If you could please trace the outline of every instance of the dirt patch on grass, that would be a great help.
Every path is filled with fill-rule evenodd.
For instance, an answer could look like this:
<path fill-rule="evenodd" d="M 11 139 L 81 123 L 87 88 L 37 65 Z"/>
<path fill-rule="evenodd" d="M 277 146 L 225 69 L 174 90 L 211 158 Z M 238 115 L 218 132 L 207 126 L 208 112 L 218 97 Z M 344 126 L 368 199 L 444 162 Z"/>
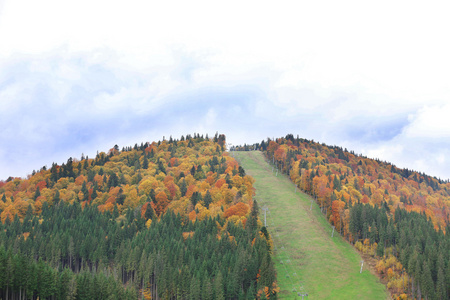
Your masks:
<path fill-rule="evenodd" d="M 307 256 L 303 253 L 298 253 L 298 252 L 294 254 L 293 253 L 291 257 L 293 258 L 291 259 L 297 260 L 301 260 L 305 258 Z"/>

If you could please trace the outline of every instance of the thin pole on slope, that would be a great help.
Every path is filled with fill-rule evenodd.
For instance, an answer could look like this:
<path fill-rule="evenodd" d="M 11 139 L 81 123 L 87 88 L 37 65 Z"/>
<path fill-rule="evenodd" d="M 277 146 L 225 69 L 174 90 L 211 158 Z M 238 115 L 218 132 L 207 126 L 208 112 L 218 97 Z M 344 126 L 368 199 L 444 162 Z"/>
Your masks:
<path fill-rule="evenodd" d="M 264 211 L 264 226 L 267 227 L 266 222 L 266 214 L 268 210 L 269 210 L 267 206 L 265 206 L 261 209 Z"/>

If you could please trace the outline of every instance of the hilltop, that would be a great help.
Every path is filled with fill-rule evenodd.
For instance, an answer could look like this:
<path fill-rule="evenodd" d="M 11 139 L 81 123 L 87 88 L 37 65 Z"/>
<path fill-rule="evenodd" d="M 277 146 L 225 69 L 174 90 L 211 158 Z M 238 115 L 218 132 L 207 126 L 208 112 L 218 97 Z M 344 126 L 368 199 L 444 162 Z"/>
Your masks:
<path fill-rule="evenodd" d="M 1 298 L 29 298 L 114 299 L 161 298 L 196 299 L 275 298 L 278 290 L 275 271 L 271 257 L 271 238 L 258 219 L 258 206 L 253 200 L 253 180 L 225 150 L 225 136 L 217 134 L 211 138 L 195 135 L 121 148 L 114 146 L 107 152 L 99 152 L 94 159 L 83 157 L 79 160 L 70 158 L 62 165 L 53 164 L 49 170 L 43 168 L 25 179 L 16 178 L 0 183 L 0 292 Z"/>

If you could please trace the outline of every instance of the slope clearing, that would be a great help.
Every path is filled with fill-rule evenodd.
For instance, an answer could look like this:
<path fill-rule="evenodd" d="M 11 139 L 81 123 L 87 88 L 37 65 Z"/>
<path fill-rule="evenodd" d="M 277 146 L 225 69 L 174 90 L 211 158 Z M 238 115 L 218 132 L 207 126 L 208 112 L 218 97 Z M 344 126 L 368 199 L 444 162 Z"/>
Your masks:
<path fill-rule="evenodd" d="M 234 152 L 235 156 L 248 174 L 255 178 L 256 197 L 260 208 L 267 207 L 267 227 L 274 238 L 275 250 L 275 263 L 278 275 L 278 280 L 281 291 L 279 295 L 279 299 L 302 299 L 299 295 L 308 293 L 307 299 L 389 299 L 390 297 L 384 285 L 366 267 L 360 274 L 361 257 L 353 247 L 347 243 L 335 232 L 331 238 L 332 229 L 320 211 L 319 207 L 313 202 L 311 211 L 311 197 L 294 189 L 294 185 L 286 176 L 272 172 L 272 167 L 266 162 L 262 153 L 258 151 L 249 152 Z M 265 212 L 262 211 L 262 220 Z"/>

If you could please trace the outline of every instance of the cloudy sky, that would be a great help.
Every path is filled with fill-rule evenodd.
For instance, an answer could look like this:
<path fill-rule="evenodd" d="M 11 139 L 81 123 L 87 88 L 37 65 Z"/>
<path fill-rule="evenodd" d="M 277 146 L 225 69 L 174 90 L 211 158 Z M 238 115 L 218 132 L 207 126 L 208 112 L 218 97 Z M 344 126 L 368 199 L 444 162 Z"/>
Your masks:
<path fill-rule="evenodd" d="M 368 156 L 392 162 L 398 166 L 421 171 L 445 179 L 450 178 L 450 55 L 448 5 L 446 1 L 311 1 L 122 1 L 0 0 L 0 180 L 12 176 L 25 176 L 33 170 L 85 154 L 94 157 L 97 151 L 106 151 L 114 145 L 126 146 L 194 132 L 212 135 L 217 131 L 226 134 L 229 142 L 235 144 L 259 142 L 268 137 L 280 137 L 289 133 L 333 145 L 338 145 Z"/>

